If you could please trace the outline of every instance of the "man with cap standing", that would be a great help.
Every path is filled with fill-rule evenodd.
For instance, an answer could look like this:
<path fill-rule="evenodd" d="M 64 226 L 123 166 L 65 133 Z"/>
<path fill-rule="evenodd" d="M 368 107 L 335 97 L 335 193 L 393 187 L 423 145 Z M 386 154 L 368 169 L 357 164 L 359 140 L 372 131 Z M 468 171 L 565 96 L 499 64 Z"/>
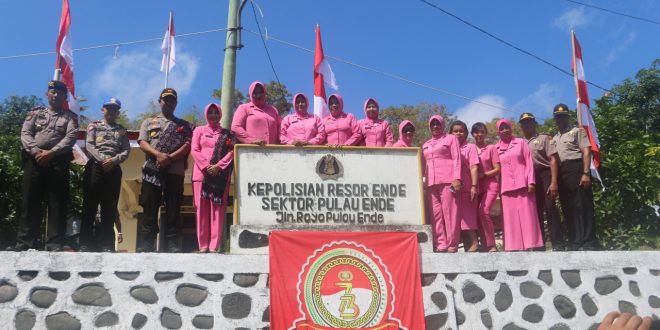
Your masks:
<path fill-rule="evenodd" d="M 22 186 L 22 208 L 20 218 L 16 245 L 12 250 L 23 251 L 35 247 L 35 243 L 41 235 L 41 229 L 43 217 L 42 206 L 45 197 L 48 202 L 48 215 L 46 249 L 52 251 L 62 251 L 62 242 L 66 229 L 66 219 L 68 210 L 69 194 L 69 172 L 70 162 L 73 158 L 72 149 L 76 141 L 78 129 L 77 115 L 65 109 L 64 104 L 67 97 L 67 86 L 61 81 L 49 81 L 46 95 L 48 107 L 35 107 L 28 114 L 22 127 L 21 134 L 23 165 L 24 172 Z"/>
<path fill-rule="evenodd" d="M 559 132 L 554 136 L 553 141 L 556 145 L 557 153 L 560 161 L 559 172 L 559 194 L 565 221 L 568 232 L 568 250 L 596 250 L 600 247 L 595 234 L 595 219 L 590 170 L 591 157 L 590 142 L 584 129 L 580 127 L 569 127 L 569 114 L 568 107 L 564 104 L 559 104 L 554 107 L 553 114 Z"/>
<path fill-rule="evenodd" d="M 141 126 L 138 140 L 140 147 L 146 155 L 147 160 L 142 169 L 142 182 L 140 202 L 143 208 L 143 215 L 140 230 L 140 239 L 137 252 L 154 252 L 154 242 L 158 231 L 166 236 L 166 246 L 168 252 L 179 252 L 178 241 L 180 234 L 180 208 L 183 196 L 183 184 L 187 158 L 190 152 L 190 148 L 193 128 L 191 124 L 174 116 L 174 111 L 177 104 L 177 92 L 171 88 L 165 88 L 161 93 L 159 99 L 161 113 L 157 115 L 144 120 Z M 162 200 L 165 205 L 164 228 L 158 228 L 158 218 L 159 210 Z"/>
<path fill-rule="evenodd" d="M 122 171 L 119 165 L 127 159 L 130 151 L 130 143 L 124 127 L 116 123 L 122 103 L 117 98 L 111 98 L 104 102 L 102 109 L 103 119 L 89 124 L 87 128 L 86 143 L 86 149 L 91 158 L 86 165 L 83 182 L 83 217 L 80 230 L 80 252 L 92 251 L 113 252 L 115 239 L 113 226 L 117 216 L 117 204 L 120 191 Z M 93 230 L 99 203 L 101 210 L 101 224 Z"/>
<path fill-rule="evenodd" d="M 551 136 L 537 133 L 537 122 L 533 114 L 526 112 L 521 115 L 519 120 L 524 136 L 528 143 L 534 165 L 536 188 L 537 213 L 540 221 L 540 227 L 545 241 L 544 228 L 544 211 L 547 212 L 547 218 L 549 237 L 554 251 L 561 251 L 565 250 L 564 234 L 559 213 L 555 204 L 555 201 L 558 194 L 558 165 L 556 145 Z"/>

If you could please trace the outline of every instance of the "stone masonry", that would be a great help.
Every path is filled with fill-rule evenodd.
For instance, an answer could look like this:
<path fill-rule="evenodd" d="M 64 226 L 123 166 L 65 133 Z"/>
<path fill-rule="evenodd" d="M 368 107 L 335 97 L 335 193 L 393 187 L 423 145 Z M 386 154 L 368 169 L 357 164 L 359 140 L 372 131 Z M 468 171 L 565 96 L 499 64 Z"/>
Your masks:
<path fill-rule="evenodd" d="M 51 253 L 43 252 L 0 252 L 3 265 L 0 269 L 0 329 L 269 329 L 268 255 Z M 420 253 L 426 322 L 426 329 L 595 329 L 597 324 L 608 312 L 616 310 L 660 317 L 660 252 L 536 252 L 522 253 L 455 254 Z"/>

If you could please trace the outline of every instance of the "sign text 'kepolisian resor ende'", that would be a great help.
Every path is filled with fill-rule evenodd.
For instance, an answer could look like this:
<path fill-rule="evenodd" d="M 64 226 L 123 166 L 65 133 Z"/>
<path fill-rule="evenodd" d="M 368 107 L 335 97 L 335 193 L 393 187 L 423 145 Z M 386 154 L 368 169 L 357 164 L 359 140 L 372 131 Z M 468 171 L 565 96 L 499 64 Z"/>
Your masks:
<path fill-rule="evenodd" d="M 242 225 L 317 225 L 321 226 L 344 225 L 421 225 L 424 217 L 420 159 L 419 148 L 315 147 L 269 146 L 237 145 L 235 149 L 236 199 L 235 221 Z"/>

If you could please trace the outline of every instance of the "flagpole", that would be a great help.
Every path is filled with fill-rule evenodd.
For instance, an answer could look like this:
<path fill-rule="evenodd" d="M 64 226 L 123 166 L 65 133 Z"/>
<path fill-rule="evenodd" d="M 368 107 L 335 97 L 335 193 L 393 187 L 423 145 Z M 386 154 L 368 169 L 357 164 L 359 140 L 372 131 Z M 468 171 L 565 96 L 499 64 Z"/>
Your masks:
<path fill-rule="evenodd" d="M 167 57 L 166 61 L 165 80 L 165 88 L 169 87 L 168 86 L 169 78 L 170 64 L 171 50 L 172 30 L 171 32 L 172 23 L 172 11 L 170 11 L 169 15 L 168 28 L 167 26 L 168 35 L 167 46 Z"/>

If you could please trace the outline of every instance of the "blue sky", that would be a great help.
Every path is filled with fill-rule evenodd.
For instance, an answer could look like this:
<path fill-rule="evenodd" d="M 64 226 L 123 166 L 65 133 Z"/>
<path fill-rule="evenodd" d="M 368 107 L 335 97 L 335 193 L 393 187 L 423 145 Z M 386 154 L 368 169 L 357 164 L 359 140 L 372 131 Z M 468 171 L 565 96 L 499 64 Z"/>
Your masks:
<path fill-rule="evenodd" d="M 516 116 L 525 111 L 535 112 L 539 117 L 548 117 L 555 103 L 575 104 L 575 88 L 572 78 L 497 42 L 417 0 L 398 1 L 366 0 L 354 1 L 256 0 L 264 15 L 259 20 L 271 36 L 314 49 L 314 26 L 320 23 L 326 54 L 485 102 L 507 108 L 503 111 L 430 90 L 330 60 L 348 111 L 364 118 L 361 107 L 367 96 L 378 99 L 382 107 L 429 102 L 445 104 L 450 112 L 469 122 L 504 116 Z M 634 74 L 660 56 L 659 26 L 610 14 L 561 0 L 430 1 L 506 40 L 569 70 L 571 58 L 570 29 L 574 28 L 582 45 L 587 79 L 607 88 Z M 91 1 L 70 0 L 73 21 L 71 30 L 74 48 L 163 37 L 169 10 L 174 11 L 176 34 L 226 28 L 228 2 L 213 0 L 173 1 L 140 0 Z M 156 99 L 165 81 L 160 69 L 160 41 L 125 46 L 74 52 L 77 94 L 89 98 L 87 115 L 97 119 L 103 99 L 112 96 L 122 100 L 131 117 L 145 111 L 149 99 Z M 212 100 L 210 92 L 221 85 L 225 32 L 177 38 L 177 63 L 171 74 L 171 85 L 180 93 L 178 113 L 183 115 L 193 104 L 201 108 Z M 0 17 L 3 34 L 0 57 L 54 50 L 62 1 L 23 0 L 6 2 Z M 0 86 L 0 96 L 42 94 L 53 73 L 54 54 L 13 59 L 0 59 L 3 82 Z M 311 96 L 313 92 L 312 70 L 313 54 L 272 41 L 267 41 L 279 78 L 292 93 L 301 92 Z M 243 49 L 239 51 L 236 86 L 244 92 L 253 80 L 269 81 L 275 79 L 260 39 L 252 33 L 243 32 Z M 584 0 L 611 9 L 656 20 L 660 19 L 660 3 L 652 0 L 602 1 Z M 244 28 L 254 31 L 258 30 L 249 4 L 243 14 Z M 590 86 L 591 99 L 600 97 L 602 91 Z"/>

